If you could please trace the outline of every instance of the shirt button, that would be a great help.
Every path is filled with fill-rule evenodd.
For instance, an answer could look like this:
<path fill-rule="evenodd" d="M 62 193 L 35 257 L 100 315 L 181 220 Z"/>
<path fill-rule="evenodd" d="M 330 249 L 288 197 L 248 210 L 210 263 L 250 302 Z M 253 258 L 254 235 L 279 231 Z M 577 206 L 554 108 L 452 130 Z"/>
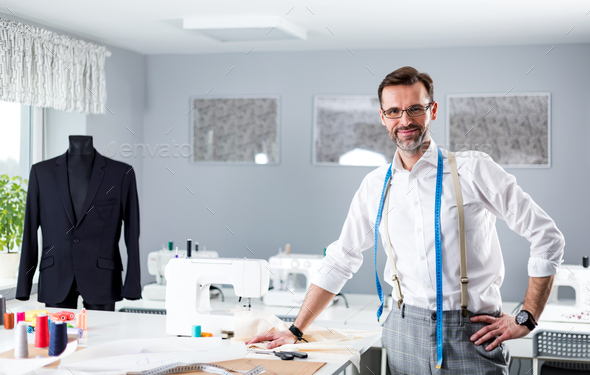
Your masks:
<path fill-rule="evenodd" d="M 417 206 L 419 203 L 418 201 L 415 201 L 414 204 L 415 205 Z"/>
<path fill-rule="evenodd" d="M 424 285 L 425 289 L 430 289 L 430 285 L 428 284 L 426 284 Z"/>
<path fill-rule="evenodd" d="M 425 260 L 425 258 L 426 257 L 422 256 L 421 255 L 420 260 L 424 261 L 422 260 Z"/>
<path fill-rule="evenodd" d="M 80 240 L 77 238 L 75 240 L 74 238 L 74 243 L 79 243 Z"/>
<path fill-rule="evenodd" d="M 412 179 L 416 179 L 416 175 L 412 175 L 411 178 Z"/>
<path fill-rule="evenodd" d="M 433 303 L 432 305 L 431 303 L 431 309 L 436 309 L 437 307 L 437 305 Z"/>
<path fill-rule="evenodd" d="M 422 231 L 422 228 L 418 228 L 417 231 L 419 233 L 423 232 Z"/>

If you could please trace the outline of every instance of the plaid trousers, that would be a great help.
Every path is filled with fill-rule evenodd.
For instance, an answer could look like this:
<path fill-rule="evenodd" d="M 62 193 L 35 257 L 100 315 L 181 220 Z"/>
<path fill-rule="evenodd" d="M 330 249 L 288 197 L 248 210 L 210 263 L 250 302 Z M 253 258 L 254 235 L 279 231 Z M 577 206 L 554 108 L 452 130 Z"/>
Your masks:
<path fill-rule="evenodd" d="M 394 306 L 384 324 L 382 337 L 383 345 L 387 349 L 388 369 L 388 374 L 395 375 L 449 374 L 456 375 L 466 374 L 473 375 L 509 375 L 508 365 L 510 358 L 507 347 L 503 343 L 489 352 L 484 348 L 494 340 L 492 339 L 478 346 L 471 342 L 469 337 L 488 324 L 471 322 L 470 317 L 474 315 L 470 311 L 464 319 L 460 311 L 443 311 L 443 363 L 441 369 L 437 369 L 436 320 L 436 312 L 408 305 L 402 304 L 401 310 Z M 493 316 L 500 316 L 500 312 Z"/>

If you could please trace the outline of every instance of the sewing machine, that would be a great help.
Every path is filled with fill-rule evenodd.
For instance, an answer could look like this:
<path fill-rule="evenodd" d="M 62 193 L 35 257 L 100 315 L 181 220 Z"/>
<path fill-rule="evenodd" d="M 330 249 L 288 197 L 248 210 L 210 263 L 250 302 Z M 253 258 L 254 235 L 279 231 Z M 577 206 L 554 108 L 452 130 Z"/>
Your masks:
<path fill-rule="evenodd" d="M 266 294 L 263 300 L 266 305 L 275 306 L 300 307 L 311 284 L 311 280 L 316 272 L 322 267 L 323 256 L 319 255 L 303 254 L 282 254 L 280 253 L 269 258 L 271 274 L 271 278 L 273 282 L 273 289 Z M 305 276 L 305 283 L 300 283 L 299 275 Z"/>
<path fill-rule="evenodd" d="M 149 252 L 147 260 L 147 266 L 149 274 L 156 276 L 156 283 L 145 285 L 142 292 L 142 298 L 147 300 L 160 301 L 165 301 L 166 297 L 166 289 L 165 270 L 169 261 L 178 255 L 178 258 L 186 258 L 186 250 L 171 251 L 169 250 L 158 250 L 160 251 Z M 191 258 L 219 258 L 217 251 L 205 250 L 201 250 L 199 251 L 192 251 Z"/>
<path fill-rule="evenodd" d="M 553 304 L 561 304 L 561 300 L 559 298 L 558 291 L 560 286 L 565 286 L 573 288 L 575 292 L 575 307 L 585 307 L 590 309 L 590 268 L 585 267 L 578 265 L 568 265 L 562 264 L 559 269 L 554 279 L 552 290 L 549 298 L 548 303 Z"/>
<path fill-rule="evenodd" d="M 213 284 L 232 284 L 236 295 L 242 298 L 247 298 L 249 308 L 251 298 L 260 298 L 268 292 L 270 279 L 268 262 L 266 260 L 217 258 L 217 259 L 196 258 L 188 259 L 175 258 L 170 260 L 165 270 L 166 286 L 166 333 L 173 335 L 191 336 L 192 325 L 200 325 L 202 331 L 211 333 L 215 336 L 219 336 L 224 332 L 234 331 L 235 316 L 231 311 L 223 310 L 211 310 L 209 288 Z"/>

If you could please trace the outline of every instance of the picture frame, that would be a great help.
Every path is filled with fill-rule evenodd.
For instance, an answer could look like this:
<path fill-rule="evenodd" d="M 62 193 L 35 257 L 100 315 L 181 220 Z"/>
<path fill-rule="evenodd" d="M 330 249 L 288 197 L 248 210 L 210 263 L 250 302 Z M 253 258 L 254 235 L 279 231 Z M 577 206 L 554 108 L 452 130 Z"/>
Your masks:
<path fill-rule="evenodd" d="M 447 94 L 447 139 L 449 143 L 449 149 L 457 152 L 469 150 L 483 151 L 504 168 L 549 168 L 551 164 L 551 97 L 549 92 L 538 92 L 534 93 L 490 94 Z"/>
<path fill-rule="evenodd" d="M 280 107 L 280 99 L 278 95 L 252 96 L 194 96 L 190 98 L 190 138 L 192 149 L 191 163 L 201 164 L 246 165 L 276 165 L 280 163 L 280 125 L 279 121 Z"/>
<path fill-rule="evenodd" d="M 379 114 L 379 101 L 377 96 L 371 95 L 314 95 L 312 164 L 319 166 L 378 166 L 392 162 L 396 147 L 389 137 L 386 129 L 381 122 Z"/>

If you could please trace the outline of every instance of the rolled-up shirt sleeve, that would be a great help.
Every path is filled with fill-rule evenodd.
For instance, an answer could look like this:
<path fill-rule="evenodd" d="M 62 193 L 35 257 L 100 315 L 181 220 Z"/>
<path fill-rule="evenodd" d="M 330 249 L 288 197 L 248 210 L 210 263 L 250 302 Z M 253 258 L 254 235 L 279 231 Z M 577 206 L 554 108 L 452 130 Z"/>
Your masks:
<path fill-rule="evenodd" d="M 514 176 L 508 173 L 488 156 L 482 153 L 480 157 L 474 157 L 471 164 L 471 173 L 467 173 L 472 180 L 473 193 L 480 197 L 482 204 L 496 216 L 504 220 L 513 231 L 527 239 L 531 244 L 528 265 L 528 275 L 532 277 L 543 277 L 556 274 L 562 261 L 565 244 L 564 237 L 548 214 L 525 192 L 518 185 Z"/>
<path fill-rule="evenodd" d="M 362 264 L 363 258 L 362 252 L 372 246 L 374 242 L 374 232 L 370 215 L 370 199 L 369 182 L 370 173 L 363 181 L 355 194 L 350 206 L 348 214 L 343 226 L 339 239 L 328 246 L 322 266 L 312 279 L 312 283 L 334 294 L 338 294 L 346 283 L 358 270 Z"/>

